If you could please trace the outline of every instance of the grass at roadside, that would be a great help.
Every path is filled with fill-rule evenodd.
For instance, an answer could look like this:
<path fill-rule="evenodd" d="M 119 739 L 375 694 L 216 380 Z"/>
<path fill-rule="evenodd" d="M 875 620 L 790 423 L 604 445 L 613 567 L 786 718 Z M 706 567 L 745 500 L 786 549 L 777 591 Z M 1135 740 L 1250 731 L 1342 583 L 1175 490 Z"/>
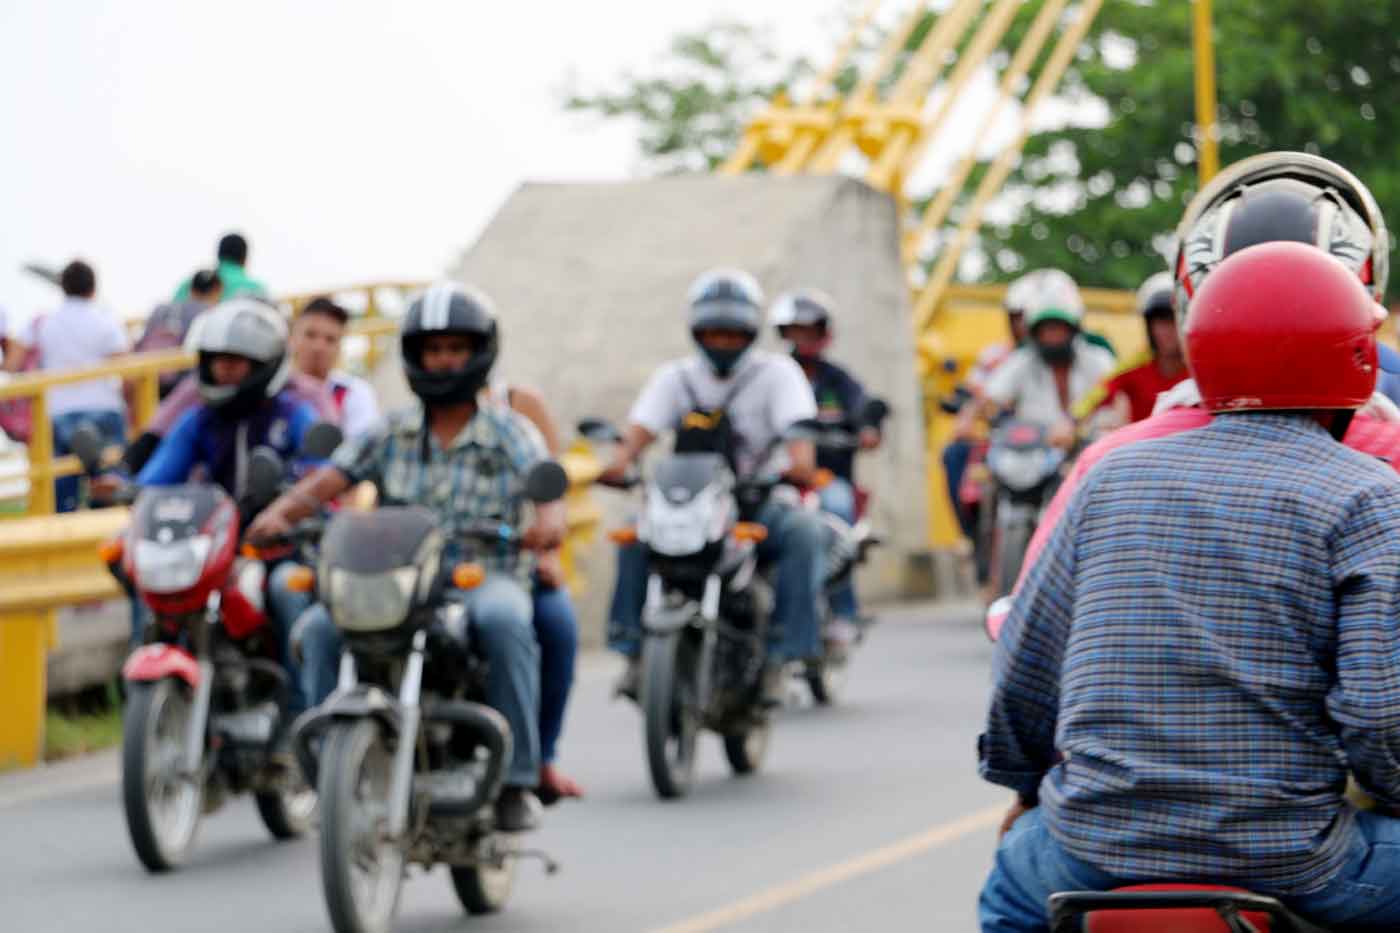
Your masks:
<path fill-rule="evenodd" d="M 114 708 L 101 713 L 81 715 L 66 715 L 62 713 L 51 711 L 46 714 L 44 757 L 46 761 L 53 761 L 93 752 L 119 744 L 121 739 L 121 709 Z"/>

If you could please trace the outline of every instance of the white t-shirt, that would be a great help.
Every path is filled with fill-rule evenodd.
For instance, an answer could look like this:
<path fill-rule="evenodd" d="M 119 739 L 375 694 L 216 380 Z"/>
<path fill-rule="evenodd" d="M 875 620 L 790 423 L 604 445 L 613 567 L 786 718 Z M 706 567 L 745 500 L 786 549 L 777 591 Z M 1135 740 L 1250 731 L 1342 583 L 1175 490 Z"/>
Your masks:
<path fill-rule="evenodd" d="M 129 346 L 123 326 L 110 310 L 87 299 L 69 298 L 54 311 L 34 318 L 22 343 L 38 348 L 40 368 L 45 371 L 61 371 L 95 365 L 111 356 L 126 352 Z M 50 418 L 76 411 L 125 411 L 120 379 L 112 377 L 48 389 L 47 396 Z"/>
<path fill-rule="evenodd" d="M 751 477 L 783 472 L 789 464 L 785 444 L 775 443 L 795 421 L 816 417 L 817 409 L 811 385 L 793 358 L 755 349 L 749 351 L 727 381 L 719 379 L 709 363 L 699 355 L 664 363 L 652 376 L 631 409 L 629 420 L 656 435 L 676 428 L 685 414 L 696 408 L 717 409 L 738 383 L 742 385 L 726 407 L 735 431 L 742 440 L 736 463 L 742 476 Z M 771 448 L 772 453 L 763 464 L 757 461 Z"/>
<path fill-rule="evenodd" d="M 1071 416 L 1061 406 L 1053 372 L 1040 357 L 1033 346 L 1024 346 L 1016 350 L 990 374 L 985 389 L 986 395 L 1002 406 L 1014 408 L 1016 418 L 1049 427 Z M 1113 354 L 1077 336 L 1074 357 L 1069 373 L 1068 394 L 1070 409 L 1114 370 L 1116 364 Z"/>
<path fill-rule="evenodd" d="M 380 422 L 381 414 L 374 390 L 366 380 L 346 373 L 332 372 L 328 380 L 328 385 L 340 413 L 341 429 L 346 438 L 358 436 Z"/>

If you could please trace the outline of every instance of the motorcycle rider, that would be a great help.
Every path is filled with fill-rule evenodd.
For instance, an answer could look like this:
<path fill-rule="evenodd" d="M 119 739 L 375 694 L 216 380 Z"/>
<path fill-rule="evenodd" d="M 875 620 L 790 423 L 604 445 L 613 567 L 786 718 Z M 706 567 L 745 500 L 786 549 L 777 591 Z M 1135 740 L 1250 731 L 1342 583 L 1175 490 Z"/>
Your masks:
<path fill-rule="evenodd" d="M 411 303 L 401 325 L 400 342 L 405 376 L 419 403 L 391 415 L 385 423 L 341 445 L 328 465 L 304 479 L 265 510 L 248 532 L 253 539 L 277 537 L 353 485 L 370 480 L 378 489 L 380 504 L 426 506 L 441 516 L 447 544 L 443 561 L 459 559 L 461 544 L 453 529 L 488 519 L 517 527 L 523 521 L 524 478 L 546 455 L 545 445 L 531 422 L 511 411 L 478 402 L 501 345 L 495 311 L 489 298 L 474 288 L 449 282 L 434 285 Z M 527 555 L 502 548 L 479 555 L 489 571 L 484 583 L 462 595 L 475 634 L 489 662 L 488 701 L 507 719 L 513 736 L 513 757 L 507 768 L 506 785 L 496 803 L 496 823 L 503 832 L 522 832 L 537 827 L 539 802 L 533 791 L 539 779 L 539 650 L 532 627 L 529 585 L 531 562 Z M 313 705 L 323 701 L 335 685 L 342 641 L 327 609 L 318 602 L 298 622 L 305 690 Z M 535 506 L 535 521 L 521 536 L 527 550 L 549 550 L 561 544 L 565 530 L 562 501 Z"/>
<path fill-rule="evenodd" d="M 251 452 L 260 445 L 270 447 L 289 465 L 295 464 L 305 431 L 320 420 L 315 408 L 288 389 L 287 328 L 279 312 L 259 299 L 241 296 L 224 302 L 202 313 L 193 348 L 199 357 L 195 375 L 201 401 L 186 411 L 163 437 L 135 477 L 136 486 L 162 486 L 189 482 L 197 477 L 216 484 L 240 503 L 245 492 L 247 466 Z M 290 628 L 303 606 L 298 599 L 281 596 L 275 582 L 290 566 L 271 568 L 272 585 L 268 587 L 268 611 L 279 638 L 281 659 L 291 678 L 289 712 L 294 715 L 304 707 L 296 666 L 287 647 Z M 139 645 L 147 617 L 140 599 L 133 594 L 132 642 Z M 123 481 L 111 474 L 92 481 L 94 497 L 110 495 Z"/>
<path fill-rule="evenodd" d="M 780 294 L 770 312 L 770 319 L 810 383 L 815 397 L 819 421 L 853 429 L 858 433 L 860 450 L 875 450 L 882 440 L 879 425 L 866 423 L 866 396 L 862 384 L 846 370 L 824 356 L 833 338 L 831 321 L 834 303 L 828 295 L 813 289 L 803 289 Z M 817 491 L 822 509 L 852 525 L 856 522 L 855 450 L 817 447 L 816 466 L 832 473 L 832 478 Z M 858 638 L 858 611 L 853 581 L 846 581 L 829 598 L 832 617 L 825 628 L 825 637 L 847 647 Z"/>
<path fill-rule="evenodd" d="M 811 388 L 795 360 L 754 348 L 762 323 L 763 296 L 757 282 L 745 271 L 717 268 L 699 276 L 689 289 L 688 325 L 698 351 L 694 356 L 668 362 L 655 372 L 632 407 L 625 436 L 599 481 L 623 483 L 633 462 L 658 435 L 679 426 L 689 412 L 723 410 L 739 444 L 734 465 L 740 481 L 779 476 L 797 486 L 810 486 L 817 475 L 813 441 L 783 439 L 794 423 L 815 417 L 817 411 Z M 769 705 L 780 703 L 783 663 L 819 655 L 818 605 L 825 573 L 827 533 L 821 518 L 770 498 L 755 516 L 770 532 L 760 548 L 761 556 L 777 563 L 776 592 L 768 658 L 762 681 L 763 699 Z M 626 657 L 628 663 L 615 691 L 636 699 L 647 571 L 646 547 L 634 543 L 619 549 L 616 585 L 610 614 L 609 647 Z"/>
<path fill-rule="evenodd" d="M 986 382 L 986 408 L 1013 409 L 1017 418 L 1044 426 L 1051 432 L 1050 443 L 1069 447 L 1075 435 L 1071 409 L 1114 368 L 1113 354 L 1085 338 L 1080 331 L 1085 308 L 1078 287 L 1071 277 L 1058 269 L 1047 269 L 1032 273 L 1031 284 L 1026 287 L 1025 312 L 1029 343 L 1013 352 Z"/>
<path fill-rule="evenodd" d="M 1102 422 L 1103 426 L 1116 427 L 1146 419 L 1151 415 L 1158 396 L 1189 377 L 1178 331 L 1177 319 L 1174 309 L 1174 283 L 1170 272 L 1158 272 L 1145 281 L 1136 293 L 1137 312 L 1144 321 L 1149 348 L 1147 359 L 1137 361 L 1109 378 L 1081 401 L 1074 412 L 1078 421 L 1091 417 L 1096 411 L 1111 416 Z"/>
<path fill-rule="evenodd" d="M 534 631 L 540 648 L 540 717 L 539 721 L 541 769 L 536 794 L 546 807 L 565 798 L 582 798 L 583 788 L 556 767 L 557 748 L 563 729 L 565 713 L 573 682 L 578 643 L 578 625 L 575 609 L 567 586 L 560 548 L 537 554 L 531 592 Z M 513 411 L 526 418 L 538 429 L 551 457 L 558 457 L 563 448 L 557 426 L 542 395 L 533 387 L 509 384 L 502 380 L 492 380 L 481 394 L 482 400 Z"/>
<path fill-rule="evenodd" d="M 1047 931 L 1048 895 L 1063 890 L 1107 890 L 1128 884 L 1205 879 L 1270 895 L 1320 924 L 1392 929 L 1400 924 L 1400 819 L 1353 809 L 1343 796 L 1348 768 L 1383 805 L 1400 805 L 1400 585 L 1400 481 L 1386 464 L 1336 442 L 1375 389 L 1376 333 L 1385 313 L 1350 268 L 1310 243 L 1266 242 L 1240 247 L 1195 287 L 1183 330 L 1192 371 L 1213 420 L 1203 428 L 1118 449 L 1087 476 L 1008 617 L 997 648 L 997 682 L 979 752 L 981 775 L 1017 792 L 979 909 L 983 931 Z"/>
<path fill-rule="evenodd" d="M 1258 242 L 1288 240 L 1311 243 L 1344 261 L 1379 302 L 1385 294 L 1389 267 L 1389 233 L 1370 189 L 1343 167 L 1318 156 L 1293 152 L 1272 152 L 1248 158 L 1225 169 L 1191 201 L 1178 228 L 1177 289 L 1174 305 L 1180 325 L 1189 294 L 1207 280 L 1211 269 L 1233 251 Z M 1160 397 L 1153 417 L 1113 432 L 1086 448 L 1046 509 L 1029 546 L 1020 579 L 1025 580 L 1079 484 L 1091 468 L 1110 451 L 1138 441 L 1202 427 L 1213 416 L 1200 406 L 1200 395 L 1194 380 L 1186 380 Z M 1383 459 L 1400 471 L 1400 426 L 1385 421 L 1384 397 L 1376 396 L 1355 418 L 1342 441 L 1355 449 Z M 995 636 L 1011 603 L 1001 600 L 988 611 L 987 628 Z M 1387 366 L 1382 352 L 1381 370 Z"/>

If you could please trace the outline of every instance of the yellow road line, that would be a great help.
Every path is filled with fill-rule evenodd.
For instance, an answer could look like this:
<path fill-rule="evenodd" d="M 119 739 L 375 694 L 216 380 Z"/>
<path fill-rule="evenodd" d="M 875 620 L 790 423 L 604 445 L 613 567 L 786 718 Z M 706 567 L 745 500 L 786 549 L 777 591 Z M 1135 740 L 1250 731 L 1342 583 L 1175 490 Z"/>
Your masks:
<path fill-rule="evenodd" d="M 1000 805 L 975 812 L 958 820 L 932 827 L 923 832 L 759 892 L 735 903 L 655 930 L 650 933 L 706 933 L 779 908 L 824 889 L 909 859 L 978 831 L 995 827 L 1005 813 L 1005 805 Z"/>

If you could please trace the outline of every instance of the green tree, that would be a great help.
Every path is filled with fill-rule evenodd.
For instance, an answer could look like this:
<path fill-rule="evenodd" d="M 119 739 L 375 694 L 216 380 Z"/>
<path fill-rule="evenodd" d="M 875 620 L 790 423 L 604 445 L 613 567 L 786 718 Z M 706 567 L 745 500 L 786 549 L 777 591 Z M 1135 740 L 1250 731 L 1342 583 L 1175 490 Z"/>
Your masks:
<path fill-rule="evenodd" d="M 1130 288 L 1163 266 L 1161 256 L 1185 203 L 1197 188 L 1190 4 L 1182 0 L 1107 0 L 1060 90 L 1060 99 L 1085 103 L 1095 125 L 1070 125 L 1032 137 L 1006 188 L 1007 203 L 1018 205 L 1013 222 L 983 227 L 984 278 L 1005 278 L 1026 267 L 1059 266 L 1086 283 Z M 1400 0 L 1232 0 L 1214 5 L 1222 164 L 1269 149 L 1305 149 L 1344 163 L 1371 187 L 1387 217 L 1400 218 L 1400 167 L 1390 155 L 1400 111 L 1385 105 L 1380 90 L 1400 72 Z M 711 168 L 732 150 L 752 109 L 808 70 L 805 61 L 784 69 L 758 34 L 734 23 L 677 38 L 672 57 L 701 66 L 700 80 L 623 76 L 620 90 L 591 97 L 572 95 L 568 107 L 639 120 L 643 155 L 660 170 Z M 738 68 L 756 52 L 783 77 L 770 81 L 749 81 Z M 1015 41 L 1042 3 L 1029 0 L 1009 41 Z"/>

